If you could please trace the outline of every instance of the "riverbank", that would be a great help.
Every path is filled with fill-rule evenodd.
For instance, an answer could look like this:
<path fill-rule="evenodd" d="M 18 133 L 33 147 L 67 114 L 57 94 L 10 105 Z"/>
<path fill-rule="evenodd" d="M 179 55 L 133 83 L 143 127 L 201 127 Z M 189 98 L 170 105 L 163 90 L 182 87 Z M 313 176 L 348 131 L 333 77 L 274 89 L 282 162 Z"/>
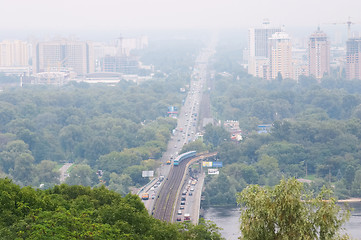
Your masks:
<path fill-rule="evenodd" d="M 238 207 L 236 203 L 235 205 L 233 204 L 227 204 L 229 205 L 225 204 L 227 205 L 214 205 L 200 206 L 205 209 L 212 208 L 223 208 L 221 207 L 228 208 L 234 208 Z M 338 200 L 335 202 L 340 203 L 356 203 L 361 202 L 361 198 L 347 198 L 349 199 L 344 199 Z"/>
<path fill-rule="evenodd" d="M 350 199 L 345 199 L 339 200 L 336 202 L 341 203 L 352 203 L 361 202 L 361 198 L 348 198 Z"/>
<path fill-rule="evenodd" d="M 213 221 L 217 226 L 222 228 L 221 233 L 224 238 L 228 240 L 238 240 L 238 237 L 241 236 L 240 227 L 240 223 L 239 219 L 241 213 L 239 207 L 211 207 L 204 210 L 204 219 Z M 361 202 L 356 199 L 350 199 L 357 202 L 350 202 L 349 206 L 352 208 L 351 215 L 350 219 L 342 226 L 345 230 L 344 232 L 349 234 L 353 239 L 361 239 Z"/>

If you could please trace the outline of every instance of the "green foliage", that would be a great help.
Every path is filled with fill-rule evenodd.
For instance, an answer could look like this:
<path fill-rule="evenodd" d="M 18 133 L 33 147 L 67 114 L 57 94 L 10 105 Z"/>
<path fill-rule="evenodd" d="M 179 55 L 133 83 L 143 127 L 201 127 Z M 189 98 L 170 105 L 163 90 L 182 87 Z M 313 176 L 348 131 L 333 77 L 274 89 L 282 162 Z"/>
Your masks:
<path fill-rule="evenodd" d="M 220 228 L 216 226 L 213 222 L 204 220 L 205 219 L 201 218 L 198 225 L 192 225 L 191 223 L 187 222 L 183 222 L 179 227 L 182 234 L 183 239 L 190 239 L 209 240 L 214 240 L 223 239 L 220 234 L 219 232 Z"/>
<path fill-rule="evenodd" d="M 121 174 L 127 167 L 140 164 L 142 160 L 146 160 L 150 158 L 160 158 L 169 140 L 171 131 L 176 125 L 176 120 L 163 117 L 169 105 L 176 105 L 181 102 L 182 96 L 177 92 L 169 93 L 166 87 L 162 89 L 150 87 L 154 85 L 173 86 L 175 83 L 158 80 L 139 86 L 135 86 L 131 83 L 124 83 L 120 87 L 90 86 L 85 87 L 75 84 L 70 84 L 61 88 L 43 87 L 32 86 L 27 88 L 9 90 L 2 93 L 0 97 L 0 122 L 0 129 L 3 133 L 0 140 L 0 168 L 6 174 L 13 176 L 15 180 L 23 185 L 33 184 L 38 186 L 40 179 L 36 175 L 38 165 L 44 160 L 50 160 L 58 163 L 65 162 L 83 162 L 89 165 L 95 171 L 100 168 L 104 170 Z M 121 162 L 106 160 L 106 156 L 113 152 L 125 156 L 127 164 L 118 168 Z M 47 187 L 57 182 L 55 178 Z M 97 180 L 90 183 L 97 184 Z"/>
<path fill-rule="evenodd" d="M 124 197 L 117 193 L 108 190 L 104 187 L 94 188 L 79 186 L 58 185 L 45 191 L 35 190 L 29 187 L 21 188 L 13 183 L 8 179 L 0 179 L 0 239 L 107 239 L 221 239 L 218 228 L 213 223 L 201 221 L 200 225 L 195 226 L 188 224 L 181 225 L 168 223 L 155 219 L 149 215 L 142 202 L 138 196 L 129 194 Z"/>
<path fill-rule="evenodd" d="M 218 71 L 210 81 L 212 91 L 210 92 L 212 109 L 219 120 L 238 120 L 242 130 L 243 140 L 239 143 L 221 142 L 221 138 L 208 129 L 210 134 L 205 136 L 205 142 L 211 147 L 217 141 L 214 150 L 218 151 L 218 158 L 223 162 L 224 168 L 219 170 L 229 175 L 229 193 L 235 189 L 242 190 L 245 183 L 273 186 L 283 177 L 307 178 L 310 174 L 315 177 L 312 188 L 319 192 L 323 184 L 333 184 L 336 195 L 341 198 L 360 197 L 360 192 L 355 179 L 355 173 L 361 169 L 360 155 L 361 151 L 361 107 L 361 89 L 357 81 L 346 81 L 329 77 L 325 78 L 318 82 L 312 77 L 301 77 L 298 82 L 291 79 L 278 79 L 274 81 L 269 81 L 252 77 L 241 70 L 236 71 L 234 67 L 240 60 L 231 54 L 227 54 L 231 49 L 236 52 L 239 48 L 239 44 L 231 44 L 227 46 L 223 42 L 213 61 L 220 65 L 214 67 Z M 206 192 L 211 199 L 220 191 L 213 188 L 216 177 L 206 182 Z M 261 124 L 268 124 L 272 125 L 270 133 L 262 134 L 257 133 L 257 127 Z M 218 205 L 227 203 L 206 200 L 206 202 Z M 238 174 L 233 174 L 226 166 L 232 166 Z M 266 165 L 271 164 L 272 168 Z"/>
<path fill-rule="evenodd" d="M 74 167 L 70 173 L 70 176 L 66 179 L 66 183 L 70 185 L 74 185 L 91 186 L 95 185 L 97 182 L 97 177 L 96 173 L 92 170 L 90 166 L 85 164 L 79 164 Z"/>
<path fill-rule="evenodd" d="M 183 147 L 180 153 L 183 153 L 191 151 L 197 151 L 199 153 L 204 152 L 209 150 L 209 147 L 200 139 L 198 139 L 185 145 Z"/>
<path fill-rule="evenodd" d="M 241 230 L 242 234 L 241 239 L 347 239 L 345 235 L 342 236 L 340 232 L 342 225 L 350 217 L 350 211 L 347 209 L 342 211 L 340 206 L 336 205 L 336 201 L 332 196 L 332 192 L 323 188 L 321 192 L 313 199 L 311 195 L 304 192 L 303 184 L 294 179 L 285 180 L 283 178 L 279 184 L 273 188 L 263 188 L 257 185 L 250 185 L 238 195 L 238 202 L 241 206 Z"/>
<path fill-rule="evenodd" d="M 209 124 L 205 127 L 204 142 L 209 145 L 213 147 L 217 147 L 218 146 L 229 139 L 229 134 L 224 128 L 215 126 Z"/>
<path fill-rule="evenodd" d="M 91 176 L 99 169 L 104 170 L 104 182 L 109 185 L 109 177 L 111 173 L 122 174 L 126 168 L 136 165 L 141 165 L 141 162 L 150 158 L 159 159 L 166 148 L 171 132 L 176 126 L 176 119 L 166 118 L 167 106 L 176 106 L 180 108 L 184 94 L 178 90 L 188 84 L 191 69 L 197 52 L 201 45 L 199 40 L 158 41 L 151 42 L 149 47 L 137 53 L 145 64 L 152 64 L 158 70 L 154 78 L 138 85 L 132 82 L 121 81 L 115 86 L 109 86 L 100 84 L 94 85 L 72 82 L 62 87 L 25 85 L 21 88 L 10 88 L 3 91 L 0 96 L 0 165 L 1 173 L 14 178 L 21 185 L 38 185 L 43 181 L 36 174 L 42 171 L 49 170 L 50 165 L 42 169 L 42 160 L 49 160 L 57 163 L 72 162 L 88 164 L 92 170 Z M 27 145 L 27 151 L 22 150 L 17 153 L 10 152 L 6 147 L 8 143 L 17 140 L 21 141 Z M 9 78 L 0 74 L 0 83 L 14 82 Z M 52 176 L 52 183 L 45 184 L 47 188 L 57 182 Z M 98 185 L 98 181 L 90 180 L 86 184 Z M 113 153 L 120 155 L 115 159 L 109 159 Z M 132 184 L 142 184 L 143 180 L 138 179 Z M 73 183 L 83 183 L 72 178 Z M 27 176 L 22 173 L 28 171 Z M 121 165 L 125 161 L 125 166 Z"/>
<path fill-rule="evenodd" d="M 36 185 L 42 184 L 46 185 L 48 185 L 44 187 L 47 188 L 54 184 L 59 184 L 59 180 L 60 174 L 58 170 L 56 168 L 56 162 L 51 161 L 47 160 L 44 160 L 35 167 L 36 177 L 34 181 L 34 183 L 38 183 Z"/>
<path fill-rule="evenodd" d="M 8 76 L 3 73 L 0 73 L 0 84 L 20 84 L 20 77 L 18 76 L 12 75 Z"/>
<path fill-rule="evenodd" d="M 225 171 L 221 171 L 220 175 L 215 176 L 211 176 L 209 175 L 206 180 L 207 189 L 206 190 L 204 194 L 206 200 L 207 201 L 202 204 L 206 206 L 211 205 L 235 205 L 236 201 L 236 193 L 237 191 L 234 185 L 231 185 L 231 177 L 226 175 Z M 245 185 L 241 186 L 244 187 Z"/>

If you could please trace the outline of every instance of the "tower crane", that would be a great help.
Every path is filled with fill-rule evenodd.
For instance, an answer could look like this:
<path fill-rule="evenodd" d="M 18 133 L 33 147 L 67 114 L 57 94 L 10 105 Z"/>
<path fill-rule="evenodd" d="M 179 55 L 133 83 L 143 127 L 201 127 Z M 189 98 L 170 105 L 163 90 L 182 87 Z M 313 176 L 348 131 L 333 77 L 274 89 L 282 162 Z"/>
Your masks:
<path fill-rule="evenodd" d="M 58 61 L 57 65 L 58 63 L 57 70 L 59 72 L 60 72 L 62 67 L 66 67 L 64 66 L 66 61 L 68 60 L 69 56 L 66 56 L 66 57 L 59 61 Z"/>
<path fill-rule="evenodd" d="M 346 24 L 348 28 L 348 32 L 347 33 L 348 39 L 351 38 L 351 25 L 357 24 L 360 22 L 355 22 L 351 21 L 351 17 L 348 17 L 348 21 L 344 22 L 339 22 L 327 23 L 330 24 L 334 25 L 341 24 Z"/>

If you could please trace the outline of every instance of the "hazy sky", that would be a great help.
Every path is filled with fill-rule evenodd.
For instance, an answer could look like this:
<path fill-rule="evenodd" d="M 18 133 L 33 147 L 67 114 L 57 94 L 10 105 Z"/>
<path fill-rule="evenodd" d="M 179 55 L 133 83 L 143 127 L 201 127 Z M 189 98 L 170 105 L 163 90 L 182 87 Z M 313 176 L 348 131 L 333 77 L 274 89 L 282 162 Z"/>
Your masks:
<path fill-rule="evenodd" d="M 263 18 L 269 18 L 275 25 L 298 26 L 316 26 L 321 23 L 346 21 L 350 15 L 353 20 L 361 23 L 361 18 L 359 14 L 361 9 L 361 0 L 355 0 L 240 0 L 95 0 L 0 0 L 0 30 L 43 30 L 47 29 L 72 30 L 84 29 L 90 30 L 141 29 L 193 28 L 229 27 L 234 28 L 246 28 L 260 24 Z"/>

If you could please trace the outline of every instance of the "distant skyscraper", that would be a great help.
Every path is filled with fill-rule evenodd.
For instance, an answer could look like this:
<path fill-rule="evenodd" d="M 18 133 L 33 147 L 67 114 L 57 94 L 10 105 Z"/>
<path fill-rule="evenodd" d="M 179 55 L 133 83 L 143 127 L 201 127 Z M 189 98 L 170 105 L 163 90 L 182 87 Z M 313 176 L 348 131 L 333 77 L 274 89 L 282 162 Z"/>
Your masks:
<path fill-rule="evenodd" d="M 29 64 L 29 47 L 28 43 L 22 41 L 16 40 L 12 41 L 4 41 L 0 42 L 0 67 L 15 67 L 28 66 Z"/>
<path fill-rule="evenodd" d="M 269 40 L 270 44 L 269 50 L 270 54 L 270 78 L 273 79 L 277 78 L 280 73 L 283 78 L 293 78 L 292 71 L 293 68 L 292 63 L 292 45 L 291 40 L 288 34 L 284 32 L 275 32 Z"/>
<path fill-rule="evenodd" d="M 325 74 L 330 74 L 330 43 L 328 40 L 327 35 L 319 29 L 311 35 L 309 39 L 308 48 L 308 59 L 309 75 L 313 76 L 317 79 L 321 79 Z"/>
<path fill-rule="evenodd" d="M 41 42 L 36 44 L 35 51 L 35 56 L 33 59 L 33 72 L 35 73 L 53 71 L 58 71 L 63 67 L 71 69 L 79 75 L 84 75 L 88 73 L 94 72 L 94 54 L 92 44 L 87 42 L 73 41 L 69 41 L 64 40 L 60 41 Z"/>
<path fill-rule="evenodd" d="M 105 56 L 102 61 L 102 71 L 105 72 L 117 72 L 125 74 L 136 74 L 139 68 L 139 61 L 137 57 L 127 56 Z"/>
<path fill-rule="evenodd" d="M 135 49 L 143 49 L 147 47 L 148 45 L 148 37 L 144 36 L 140 36 L 142 37 L 132 38 L 122 38 L 121 45 L 122 55 L 130 56 L 131 55 L 130 52 Z"/>
<path fill-rule="evenodd" d="M 248 73 L 254 76 L 264 78 L 268 78 L 267 74 L 268 70 L 268 66 L 270 54 L 269 47 L 269 39 L 274 33 L 283 31 L 279 28 L 271 28 L 269 20 L 264 20 L 262 28 L 250 28 L 249 31 L 248 48 L 249 52 L 248 61 Z"/>
<path fill-rule="evenodd" d="M 361 38 L 350 38 L 347 42 L 346 63 L 346 78 L 350 80 L 354 79 L 358 79 L 361 80 Z"/>

